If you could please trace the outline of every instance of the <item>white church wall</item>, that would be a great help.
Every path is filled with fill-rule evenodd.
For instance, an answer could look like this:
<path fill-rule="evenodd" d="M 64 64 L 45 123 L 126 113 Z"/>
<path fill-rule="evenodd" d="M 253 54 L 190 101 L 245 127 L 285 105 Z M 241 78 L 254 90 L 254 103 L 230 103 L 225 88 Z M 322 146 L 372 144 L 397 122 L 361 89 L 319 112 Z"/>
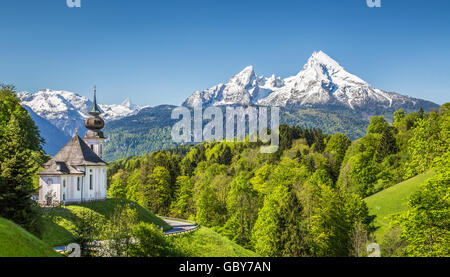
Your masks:
<path fill-rule="evenodd" d="M 88 201 L 101 200 L 106 199 L 106 169 L 105 165 L 100 167 L 87 167 L 86 174 L 86 200 Z M 90 189 L 90 182 L 92 179 L 92 189 Z M 92 178 L 90 177 L 92 174 Z"/>
<path fill-rule="evenodd" d="M 50 192 L 53 197 L 53 201 L 57 202 L 61 201 L 61 188 L 60 190 L 61 182 L 61 178 L 58 176 L 46 176 L 40 178 L 39 201 L 41 203 L 47 203 L 47 199 L 46 199 L 48 192 L 49 194 Z"/>

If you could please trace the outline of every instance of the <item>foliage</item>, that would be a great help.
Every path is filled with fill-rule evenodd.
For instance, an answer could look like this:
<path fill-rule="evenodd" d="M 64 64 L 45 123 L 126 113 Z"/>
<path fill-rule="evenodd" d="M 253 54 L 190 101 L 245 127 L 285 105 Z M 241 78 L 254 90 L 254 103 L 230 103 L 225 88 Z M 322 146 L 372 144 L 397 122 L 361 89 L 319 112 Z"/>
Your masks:
<path fill-rule="evenodd" d="M 155 225 L 146 223 L 139 223 L 133 227 L 131 235 L 134 241 L 131 245 L 128 251 L 129 251 L 131 257 L 167 257 L 176 256 L 180 255 L 177 250 L 172 244 L 163 234 L 161 230 L 157 229 Z"/>
<path fill-rule="evenodd" d="M 447 170 L 430 179 L 415 193 L 411 197 L 408 204 L 410 209 L 399 218 L 399 223 L 402 228 L 402 233 L 401 237 L 408 243 L 407 250 L 408 255 L 415 256 L 426 256 L 430 257 L 443 256 L 450 256 L 450 172 Z"/>
<path fill-rule="evenodd" d="M 154 224 L 160 228 L 162 227 L 165 231 L 171 228 L 167 223 L 153 214 L 143 207 L 136 203 L 125 199 L 109 199 L 104 201 L 50 208 L 45 208 L 42 217 L 42 222 L 41 239 L 45 242 L 52 246 L 66 245 L 74 240 L 76 234 L 75 229 L 75 225 L 79 223 L 80 218 L 86 217 L 82 215 L 89 215 L 93 219 L 86 224 L 86 228 L 95 228 L 99 230 L 98 234 L 98 238 L 102 238 L 103 227 L 108 225 L 113 219 L 118 206 L 127 206 L 136 210 L 139 222 Z M 102 226 L 95 226 L 97 223 Z"/>
<path fill-rule="evenodd" d="M 248 250 L 224 237 L 209 228 L 202 226 L 196 231 L 176 236 L 169 237 L 169 241 L 175 246 L 179 254 L 176 255 L 186 257 L 254 257 L 258 256 L 257 254 L 249 250 Z"/>
<path fill-rule="evenodd" d="M 84 257 L 91 257 L 95 255 L 95 251 L 93 247 L 95 240 L 99 238 L 101 232 L 102 232 L 101 228 L 103 220 L 105 219 L 101 218 L 100 222 L 92 210 L 81 210 L 74 222 L 74 226 L 73 230 L 74 236 L 74 240 L 80 247 L 81 255 Z"/>
<path fill-rule="evenodd" d="M 41 144 L 43 140 L 40 136 L 37 128 L 27 111 L 20 105 L 20 101 L 15 95 L 14 87 L 2 85 L 0 88 L 0 216 L 11 220 L 36 234 L 38 229 L 36 225 L 38 216 L 31 197 L 34 192 L 33 181 L 33 176 L 40 167 L 39 162 L 43 162 L 43 154 Z"/>

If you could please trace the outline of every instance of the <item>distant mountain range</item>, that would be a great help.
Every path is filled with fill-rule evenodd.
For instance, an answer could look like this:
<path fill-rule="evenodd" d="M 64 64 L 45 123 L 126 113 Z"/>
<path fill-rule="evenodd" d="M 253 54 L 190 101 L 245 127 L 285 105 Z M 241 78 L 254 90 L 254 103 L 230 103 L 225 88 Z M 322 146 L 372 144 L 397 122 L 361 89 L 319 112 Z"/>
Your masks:
<path fill-rule="evenodd" d="M 428 109 L 439 106 L 431 102 L 381 90 L 373 87 L 362 79 L 348 72 L 337 62 L 320 50 L 313 53 L 301 70 L 297 75 L 289 77 L 283 79 L 274 75 L 268 78 L 256 75 L 253 66 L 249 66 L 234 76 L 225 84 L 221 83 L 208 89 L 194 92 L 182 105 L 193 107 L 200 102 L 207 106 L 240 105 L 251 105 L 276 106 L 290 108 L 343 108 L 361 112 L 368 115 L 378 114 L 403 109 L 407 111 L 414 111 L 420 108 Z"/>
<path fill-rule="evenodd" d="M 255 105 L 281 107 L 281 123 L 311 128 L 320 128 L 329 133 L 343 132 L 352 139 L 356 139 L 364 135 L 370 116 L 377 115 L 384 115 L 391 119 L 394 111 L 400 109 L 410 112 L 418 111 L 421 107 L 427 111 L 440 106 L 432 102 L 374 88 L 362 79 L 346 71 L 341 65 L 324 53 L 320 51 L 313 54 L 297 75 L 283 79 L 274 75 L 268 78 L 256 75 L 253 67 L 249 66 L 234 76 L 226 83 L 217 85 L 205 90 L 196 91 L 184 101 L 183 106 L 192 107 L 201 102 L 204 106 Z M 170 139 L 170 128 L 176 122 L 170 119 L 170 112 L 176 106 L 164 105 L 153 107 L 139 107 L 126 99 L 123 103 L 112 105 L 99 105 L 106 123 L 105 132 L 108 138 L 105 152 L 106 160 L 112 160 L 131 155 L 137 155 L 170 147 L 175 145 Z M 27 107 L 47 142 L 45 149 L 51 156 L 75 134 L 75 128 L 79 128 L 80 135 L 85 134 L 84 122 L 92 105 L 92 100 L 71 92 L 46 89 L 33 93 L 25 92 L 17 93 L 23 105 Z"/>
<path fill-rule="evenodd" d="M 85 97 L 72 92 L 44 89 L 35 93 L 23 92 L 16 94 L 21 100 L 22 104 L 27 108 L 40 130 L 42 135 L 46 141 L 43 149 L 52 156 L 75 134 L 77 127 L 81 136 L 83 136 L 86 130 L 84 126 L 84 121 L 89 117 L 88 112 L 92 105 L 91 100 Z M 107 122 L 123 118 L 137 113 L 142 108 L 131 103 L 129 99 L 125 99 L 122 104 L 104 105 L 98 105 L 103 112 L 102 116 Z"/>

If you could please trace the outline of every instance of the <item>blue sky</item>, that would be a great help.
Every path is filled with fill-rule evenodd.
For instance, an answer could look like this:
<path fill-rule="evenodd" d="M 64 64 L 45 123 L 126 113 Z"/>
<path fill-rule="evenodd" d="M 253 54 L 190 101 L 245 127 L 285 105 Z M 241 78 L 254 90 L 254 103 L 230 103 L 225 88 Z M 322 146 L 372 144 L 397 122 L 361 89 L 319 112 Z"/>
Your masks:
<path fill-rule="evenodd" d="M 365 0 L 295 0 L 291 1 L 237 0 L 166 0 L 162 1 L 140 0 L 81 0 L 82 8 L 68 8 L 65 0 L 0 0 L 0 82 L 16 85 L 18 90 L 36 91 L 45 88 L 73 91 L 85 96 L 91 96 L 93 84 L 97 84 L 99 101 L 105 104 L 120 103 L 126 96 L 139 105 L 179 104 L 195 90 L 204 89 L 228 79 L 248 65 L 254 65 L 257 75 L 277 75 L 283 77 L 294 75 L 299 71 L 313 51 L 322 50 L 335 59 L 348 70 L 379 88 L 433 101 L 440 104 L 450 100 L 450 0 L 382 0 L 382 8 L 368 8 Z"/>

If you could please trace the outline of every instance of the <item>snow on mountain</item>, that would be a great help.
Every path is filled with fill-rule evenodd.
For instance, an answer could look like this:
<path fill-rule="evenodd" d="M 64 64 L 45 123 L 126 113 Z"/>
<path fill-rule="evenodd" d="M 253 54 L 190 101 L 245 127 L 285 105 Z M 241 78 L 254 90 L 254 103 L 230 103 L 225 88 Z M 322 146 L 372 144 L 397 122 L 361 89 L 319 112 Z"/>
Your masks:
<path fill-rule="evenodd" d="M 182 105 L 192 107 L 201 102 L 205 105 L 244 105 L 253 104 L 267 106 L 296 107 L 342 106 L 355 110 L 371 111 L 375 113 L 381 109 L 391 109 L 401 108 L 405 106 L 418 109 L 420 104 L 427 106 L 438 106 L 433 103 L 394 93 L 388 92 L 375 88 L 360 78 L 348 72 L 337 62 L 323 52 L 314 52 L 302 69 L 297 75 L 282 79 L 273 75 L 269 78 L 256 75 L 252 66 L 247 67 L 242 71 L 230 79 L 228 83 L 218 85 L 206 90 L 194 92 Z"/>
<path fill-rule="evenodd" d="M 266 97 L 276 89 L 283 86 L 283 81 L 278 77 L 273 76 L 269 78 L 262 77 L 255 74 L 253 66 L 249 66 L 236 75 L 231 78 L 227 84 L 219 84 L 209 89 L 202 91 L 197 91 L 185 101 L 184 105 L 189 106 L 195 106 L 202 101 L 204 105 L 229 105 L 238 104 L 243 105 L 257 102 Z"/>
<path fill-rule="evenodd" d="M 23 105 L 28 107 L 41 117 L 47 120 L 52 124 L 64 132 L 67 136 L 74 136 L 76 127 L 80 129 L 80 133 L 84 133 L 84 120 L 89 117 L 88 112 L 92 105 L 91 100 L 85 97 L 72 92 L 64 91 L 60 91 L 45 89 L 35 93 L 23 92 L 17 94 Z M 107 121 L 119 119 L 131 115 L 136 114 L 141 108 L 131 103 L 127 98 L 122 104 L 104 105 L 99 104 L 100 109 L 103 111 L 102 117 Z"/>

